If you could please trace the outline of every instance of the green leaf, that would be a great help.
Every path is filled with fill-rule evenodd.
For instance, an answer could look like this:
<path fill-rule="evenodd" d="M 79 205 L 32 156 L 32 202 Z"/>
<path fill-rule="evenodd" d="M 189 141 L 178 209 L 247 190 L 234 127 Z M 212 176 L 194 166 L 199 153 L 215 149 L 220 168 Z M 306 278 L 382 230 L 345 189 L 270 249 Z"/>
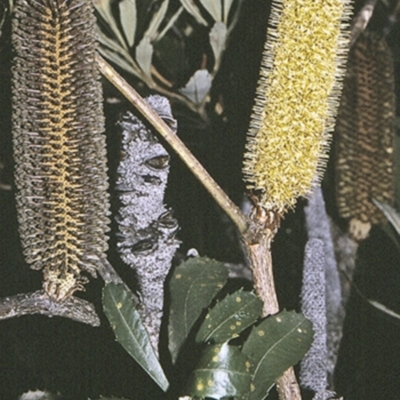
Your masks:
<path fill-rule="evenodd" d="M 192 15 L 198 23 L 207 26 L 207 22 L 206 21 L 201 14 L 200 10 L 199 9 L 193 1 L 194 0 L 180 0 L 182 5 L 188 13 Z"/>
<path fill-rule="evenodd" d="M 135 0 L 123 0 L 119 2 L 120 18 L 122 27 L 128 43 L 129 47 L 133 46 L 135 38 L 136 22 L 137 17 L 136 2 Z"/>
<path fill-rule="evenodd" d="M 223 51 L 225 50 L 227 37 L 227 29 L 226 25 L 222 22 L 216 22 L 211 30 L 209 35 L 210 39 L 210 44 L 212 48 L 215 59 L 215 63 L 214 70 L 218 69 Z"/>
<path fill-rule="evenodd" d="M 206 69 L 202 69 L 195 72 L 195 73 L 190 79 L 184 88 L 178 90 L 193 102 L 197 104 L 201 104 L 210 90 L 212 82 L 212 78 L 210 73 Z"/>
<path fill-rule="evenodd" d="M 302 359 L 311 346 L 313 338 L 312 324 L 303 315 L 293 312 L 283 311 L 278 314 L 267 318 L 256 327 L 254 327 L 242 348 L 242 352 L 247 355 L 252 365 L 253 378 L 251 384 L 251 389 L 249 400 L 261 400 L 265 398 L 276 380 L 282 375 L 284 371 Z"/>
<path fill-rule="evenodd" d="M 230 346 L 226 343 L 222 345 L 207 346 L 196 368 L 191 375 L 188 382 L 188 392 L 191 396 L 195 396 L 200 398 L 211 397 L 215 399 L 219 399 L 229 397 L 243 397 L 249 392 L 251 376 L 250 369 L 250 364 L 246 356 L 235 346 Z"/>
<path fill-rule="evenodd" d="M 255 294 L 240 290 L 226 297 L 212 308 L 207 314 L 203 323 L 200 328 L 196 338 L 196 342 L 205 342 L 209 341 L 213 343 L 223 343 L 238 336 L 241 332 L 254 323 L 261 315 L 263 303 Z"/>
<path fill-rule="evenodd" d="M 200 0 L 200 1 L 203 6 L 209 13 L 213 18 L 216 21 L 221 21 L 222 12 L 221 5 L 221 0 Z"/>
<path fill-rule="evenodd" d="M 123 286 L 111 283 L 107 283 L 103 291 L 103 308 L 118 341 L 125 349 L 165 392 L 168 389 L 169 383 L 152 347 L 146 330 L 142 323 L 139 313 L 136 309 L 136 305 L 129 292 L 125 290 Z"/>
<path fill-rule="evenodd" d="M 228 271 L 223 263 L 203 257 L 196 257 L 189 259 L 177 267 L 174 272 L 169 283 L 171 298 L 171 307 L 169 321 L 169 349 L 172 357 L 172 361 L 175 363 L 180 349 L 194 324 L 202 312 L 226 283 L 228 276 Z"/>
<path fill-rule="evenodd" d="M 151 78 L 151 70 L 153 51 L 153 47 L 148 36 L 144 36 L 136 48 L 135 57 L 136 55 L 136 60 L 143 72 L 146 76 Z"/>

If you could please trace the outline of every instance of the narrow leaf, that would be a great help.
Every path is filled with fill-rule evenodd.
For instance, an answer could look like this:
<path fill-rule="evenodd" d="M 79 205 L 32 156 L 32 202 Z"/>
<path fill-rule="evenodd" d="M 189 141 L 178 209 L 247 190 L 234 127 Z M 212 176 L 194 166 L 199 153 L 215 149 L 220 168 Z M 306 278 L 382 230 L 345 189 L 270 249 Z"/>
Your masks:
<path fill-rule="evenodd" d="M 136 48 L 136 60 L 145 75 L 151 78 L 151 70 L 153 50 L 153 45 L 152 45 L 148 36 L 144 36 Z"/>
<path fill-rule="evenodd" d="M 238 336 L 241 332 L 254 323 L 261 315 L 263 302 L 254 294 L 240 290 L 228 296 L 214 306 L 207 314 L 203 323 L 200 328 L 196 338 L 196 342 L 205 342 L 209 341 L 213 343 L 223 343 Z"/>
<path fill-rule="evenodd" d="M 193 1 L 194 0 L 180 0 L 182 5 L 186 10 L 187 12 L 193 16 L 198 23 L 207 26 L 207 21 L 203 18 L 199 9 Z"/>
<path fill-rule="evenodd" d="M 141 320 L 135 304 L 130 294 L 126 291 L 122 285 L 118 285 L 111 283 L 107 283 L 103 291 L 103 308 L 118 341 L 125 349 L 152 378 L 158 384 L 162 390 L 166 391 L 169 385 L 168 381 L 151 345 L 147 332 Z"/>
<path fill-rule="evenodd" d="M 103 19 L 107 24 L 108 28 L 112 31 L 120 43 L 124 48 L 127 48 L 125 41 L 122 36 L 118 28 L 113 15 L 111 7 L 111 0 L 94 0 L 93 3 L 95 8 L 98 13 Z"/>
<path fill-rule="evenodd" d="M 155 12 L 147 30 L 145 33 L 145 36 L 149 36 L 150 40 L 155 40 L 158 32 L 159 27 L 161 24 L 164 18 L 169 4 L 169 0 L 164 0 L 159 9 Z"/>
<path fill-rule="evenodd" d="M 176 361 L 179 351 L 194 324 L 202 312 L 226 283 L 228 276 L 228 271 L 222 263 L 206 258 L 195 257 L 189 259 L 176 268 L 171 278 L 169 285 L 171 297 L 171 306 L 169 322 L 169 349 L 174 363 Z"/>
<path fill-rule="evenodd" d="M 283 311 L 276 315 L 267 318 L 252 330 L 241 351 L 247 355 L 252 365 L 251 368 L 253 375 L 250 391 L 249 400 L 260 400 L 265 398 L 276 380 L 291 366 L 298 362 L 306 353 L 310 348 L 313 338 L 312 325 L 303 315 L 292 312 Z"/>
<path fill-rule="evenodd" d="M 391 206 L 385 203 L 382 203 L 375 199 L 372 199 L 374 203 L 385 215 L 388 220 L 393 226 L 398 234 L 400 235 L 400 214 Z"/>
<path fill-rule="evenodd" d="M 136 22 L 137 17 L 136 2 L 135 0 L 123 0 L 119 2 L 120 18 L 122 27 L 128 43 L 129 47 L 133 46 L 135 38 Z"/>
<path fill-rule="evenodd" d="M 210 74 L 207 70 L 203 69 L 196 71 L 184 88 L 178 90 L 192 101 L 197 104 L 201 104 L 210 90 L 212 82 L 212 78 Z"/>
<path fill-rule="evenodd" d="M 119 42 L 107 36 L 97 25 L 95 29 L 98 42 L 103 46 L 104 46 L 117 53 L 121 54 L 126 53 L 126 50 L 122 47 L 120 46 Z"/>
<path fill-rule="evenodd" d="M 117 53 L 106 48 L 107 47 L 100 46 L 98 49 L 99 53 L 110 61 L 114 63 L 126 71 L 132 74 L 137 77 L 140 77 L 140 71 L 136 70 L 125 58 L 121 56 Z"/>
<path fill-rule="evenodd" d="M 213 18 L 216 21 L 221 21 L 222 12 L 221 5 L 221 0 L 200 0 L 200 1 L 203 6 L 209 13 Z"/>
<path fill-rule="evenodd" d="M 246 356 L 237 347 L 226 344 L 220 345 L 208 346 L 202 356 L 197 367 L 190 377 L 188 383 L 188 392 L 191 396 L 195 396 L 200 398 L 211 397 L 215 399 L 220 399 L 228 397 L 242 397 L 249 392 L 251 376 L 250 371 L 250 364 Z"/>
<path fill-rule="evenodd" d="M 382 304 L 376 301 L 372 300 L 368 300 L 369 303 L 374 307 L 382 312 L 387 314 L 394 318 L 399 319 L 400 319 L 400 314 L 399 314 L 388 308 Z"/>
<path fill-rule="evenodd" d="M 227 24 L 229 14 L 233 1 L 234 0 L 223 0 L 224 10 L 224 14 L 223 21 Z"/>
<path fill-rule="evenodd" d="M 129 400 L 124 398 L 110 397 L 106 397 L 100 396 L 100 399 L 98 400 Z"/>
<path fill-rule="evenodd" d="M 227 37 L 227 29 L 226 25 L 222 22 L 216 22 L 211 30 L 209 35 L 210 37 L 210 44 L 212 48 L 215 59 L 215 65 L 214 70 L 218 69 L 223 51 L 225 50 Z"/>

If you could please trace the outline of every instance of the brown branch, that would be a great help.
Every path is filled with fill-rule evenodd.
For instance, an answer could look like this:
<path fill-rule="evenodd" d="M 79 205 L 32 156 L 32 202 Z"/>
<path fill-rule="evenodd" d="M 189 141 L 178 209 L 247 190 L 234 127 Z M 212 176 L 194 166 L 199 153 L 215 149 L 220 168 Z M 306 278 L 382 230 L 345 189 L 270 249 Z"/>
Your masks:
<path fill-rule="evenodd" d="M 92 304 L 85 300 L 73 296 L 62 302 L 58 302 L 52 299 L 42 290 L 31 293 L 26 293 L 0 299 L 0 320 L 26 315 L 39 314 L 51 317 L 56 316 L 64 317 L 86 324 L 96 327 L 100 325 L 100 320 Z"/>
<path fill-rule="evenodd" d="M 255 206 L 250 214 L 253 224 L 251 225 L 252 231 L 245 240 L 244 246 L 251 266 L 255 291 L 263 302 L 263 307 L 262 316 L 265 317 L 279 312 L 279 306 L 274 281 L 271 251 L 271 243 L 280 224 L 280 215 L 273 212 L 267 212 L 259 207 Z M 278 395 L 280 400 L 301 400 L 301 395 L 299 386 L 293 368 L 289 368 L 276 382 Z"/>

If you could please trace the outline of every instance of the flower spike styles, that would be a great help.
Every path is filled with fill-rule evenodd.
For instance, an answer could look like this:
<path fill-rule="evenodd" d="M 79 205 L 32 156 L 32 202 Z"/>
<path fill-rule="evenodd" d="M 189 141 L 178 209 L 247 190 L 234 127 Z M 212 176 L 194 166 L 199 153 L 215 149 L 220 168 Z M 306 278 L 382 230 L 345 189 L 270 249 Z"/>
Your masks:
<path fill-rule="evenodd" d="M 349 41 L 350 0 L 274 0 L 272 7 L 270 21 L 253 111 L 248 134 L 243 172 L 248 188 L 259 196 L 260 205 L 267 209 L 283 214 L 287 209 L 294 206 L 298 197 L 308 195 L 320 178 L 325 167 L 330 136 L 337 111 Z"/>
<path fill-rule="evenodd" d="M 96 47 L 95 22 L 91 0 L 16 0 L 12 36 L 15 53 L 13 64 L 13 113 L 12 118 L 17 206 L 20 234 L 26 260 L 32 269 L 42 269 L 44 276 L 43 286 L 48 295 L 61 302 L 77 290 L 82 290 L 87 279 L 82 271 L 94 276 L 104 260 L 107 243 L 109 205 L 103 111 L 102 106 L 102 92 L 95 60 Z"/>

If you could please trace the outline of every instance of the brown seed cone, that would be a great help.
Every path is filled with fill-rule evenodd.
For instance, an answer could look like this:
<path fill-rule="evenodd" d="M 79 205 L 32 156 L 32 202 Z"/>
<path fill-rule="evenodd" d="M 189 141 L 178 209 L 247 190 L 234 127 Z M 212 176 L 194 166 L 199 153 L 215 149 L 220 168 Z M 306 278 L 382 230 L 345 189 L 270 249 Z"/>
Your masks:
<path fill-rule="evenodd" d="M 351 219 L 350 226 L 351 234 L 357 239 L 363 239 L 368 233 L 369 227 L 374 224 L 385 222 L 385 217 L 372 201 L 373 197 L 380 202 L 394 204 L 394 164 L 395 106 L 393 62 L 390 50 L 384 38 L 374 33 L 365 32 L 359 38 L 349 55 L 348 72 L 345 80 L 343 93 L 336 126 L 337 141 L 336 156 L 336 196 L 339 213 L 341 217 Z"/>
<path fill-rule="evenodd" d="M 16 0 L 12 30 L 12 39 L 15 51 L 12 76 L 13 88 L 13 137 L 14 147 L 16 195 L 20 234 L 26 260 L 33 269 L 44 269 L 44 290 L 56 300 L 63 300 L 77 290 L 82 290 L 87 279 L 80 273 L 85 270 L 95 277 L 107 247 L 107 240 L 109 205 L 104 127 L 101 86 L 95 62 L 96 40 L 94 31 L 95 21 L 90 0 Z"/>

